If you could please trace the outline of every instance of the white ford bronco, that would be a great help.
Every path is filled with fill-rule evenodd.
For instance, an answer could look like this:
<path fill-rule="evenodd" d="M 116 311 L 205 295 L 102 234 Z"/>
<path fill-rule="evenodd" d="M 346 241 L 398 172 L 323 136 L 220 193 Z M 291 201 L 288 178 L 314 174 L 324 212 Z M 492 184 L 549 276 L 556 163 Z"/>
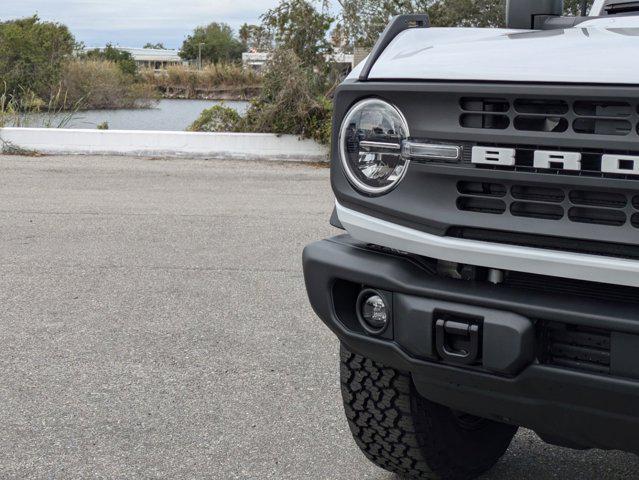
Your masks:
<path fill-rule="evenodd" d="M 519 426 L 532 429 L 547 443 L 578 449 L 599 448 L 639 452 L 639 272 L 639 1 L 599 0 L 581 17 L 562 17 L 562 0 L 508 0 L 506 29 L 430 28 L 427 15 L 399 16 L 392 21 L 369 56 L 335 92 L 331 179 L 337 203 L 330 222 L 345 234 L 306 246 L 304 253 L 305 280 L 312 308 L 341 341 L 341 382 L 345 411 L 355 441 L 370 461 L 386 469 L 416 479 L 472 479 L 491 468 L 505 452 Z"/>

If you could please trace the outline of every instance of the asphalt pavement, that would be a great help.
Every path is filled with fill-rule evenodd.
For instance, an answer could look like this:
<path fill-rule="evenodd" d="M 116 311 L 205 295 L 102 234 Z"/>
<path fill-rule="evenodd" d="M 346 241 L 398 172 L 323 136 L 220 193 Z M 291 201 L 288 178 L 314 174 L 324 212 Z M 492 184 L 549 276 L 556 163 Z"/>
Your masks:
<path fill-rule="evenodd" d="M 301 269 L 301 250 L 306 243 L 337 233 L 327 224 L 333 201 L 326 168 L 311 165 L 191 160 L 175 160 L 96 157 L 0 157 L 0 479 L 152 478 L 183 479 L 397 479 L 368 463 L 355 446 L 342 413 L 338 384 L 338 343 L 316 317 L 307 303 Z M 545 445 L 531 432 L 521 430 L 503 460 L 485 479 L 630 479 L 639 476 L 639 462 L 633 454 L 597 451 L 577 452 Z"/>

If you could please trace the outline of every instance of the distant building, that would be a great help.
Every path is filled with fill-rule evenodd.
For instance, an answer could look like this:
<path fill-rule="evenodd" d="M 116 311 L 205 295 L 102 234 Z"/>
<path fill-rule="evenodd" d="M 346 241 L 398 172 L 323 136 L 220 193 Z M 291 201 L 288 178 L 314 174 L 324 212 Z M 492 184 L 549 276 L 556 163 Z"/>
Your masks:
<path fill-rule="evenodd" d="M 255 71 L 261 71 L 270 58 L 270 53 L 266 52 L 244 52 L 242 55 L 242 63 L 245 68 L 249 68 Z"/>
<path fill-rule="evenodd" d="M 130 53 L 139 68 L 151 68 L 155 70 L 166 70 L 168 66 L 180 65 L 185 63 L 179 55 L 178 50 L 160 49 L 130 48 L 123 48 L 117 47 L 121 50 Z"/>
<path fill-rule="evenodd" d="M 150 68 L 158 71 L 165 70 L 170 66 L 186 64 L 179 55 L 178 50 L 141 48 L 133 48 L 114 46 L 118 50 L 130 53 L 138 68 Z M 87 50 L 95 50 L 88 48 Z"/>
<path fill-rule="evenodd" d="M 242 54 L 242 60 L 244 68 L 249 68 L 255 71 L 261 71 L 270 58 L 270 52 L 246 52 Z M 327 61 L 334 65 L 344 68 L 345 71 L 349 72 L 355 66 L 354 59 L 354 55 L 338 52 L 331 55 L 327 55 Z"/>

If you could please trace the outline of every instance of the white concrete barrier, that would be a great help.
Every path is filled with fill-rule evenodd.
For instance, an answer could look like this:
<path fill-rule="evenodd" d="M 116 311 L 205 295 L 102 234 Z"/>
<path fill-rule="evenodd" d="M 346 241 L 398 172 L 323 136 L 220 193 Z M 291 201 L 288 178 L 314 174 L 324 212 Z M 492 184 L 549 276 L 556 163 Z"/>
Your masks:
<path fill-rule="evenodd" d="M 328 148 L 310 140 L 301 140 L 292 135 L 237 133 L 209 133 L 162 131 L 88 130 L 80 129 L 14 128 L 0 128 L 0 146 L 34 151 L 43 154 L 81 154 L 216 158 L 281 160 L 286 161 L 326 161 L 328 157 Z"/>

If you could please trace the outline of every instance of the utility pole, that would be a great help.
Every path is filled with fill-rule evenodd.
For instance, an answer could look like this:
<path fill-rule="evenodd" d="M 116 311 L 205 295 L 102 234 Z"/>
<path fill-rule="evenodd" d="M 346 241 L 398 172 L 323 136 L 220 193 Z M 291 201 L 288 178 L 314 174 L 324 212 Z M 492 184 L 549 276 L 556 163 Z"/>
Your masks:
<path fill-rule="evenodd" d="M 206 44 L 204 43 L 199 43 L 198 46 L 198 69 L 201 70 L 202 70 L 202 47 Z"/>

